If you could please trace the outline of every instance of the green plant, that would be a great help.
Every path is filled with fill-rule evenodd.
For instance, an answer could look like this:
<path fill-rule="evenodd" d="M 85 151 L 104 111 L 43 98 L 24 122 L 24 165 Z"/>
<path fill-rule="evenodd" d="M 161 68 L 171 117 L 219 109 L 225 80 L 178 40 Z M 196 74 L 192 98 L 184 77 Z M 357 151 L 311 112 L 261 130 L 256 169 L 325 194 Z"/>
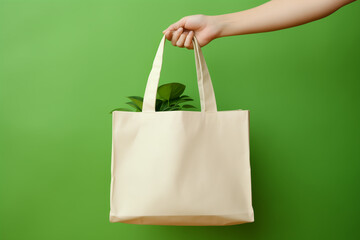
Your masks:
<path fill-rule="evenodd" d="M 194 100 L 187 95 L 183 95 L 186 86 L 182 84 L 178 83 L 168 83 L 158 87 L 156 101 L 156 108 L 155 106 L 156 111 L 174 111 L 193 108 L 197 108 L 195 106 L 184 103 Z M 132 111 L 141 112 L 143 103 L 143 97 L 135 96 L 130 96 L 126 97 L 131 101 L 126 103 L 134 109 L 124 108 L 117 108 L 112 110 L 111 113 L 114 111 Z"/>

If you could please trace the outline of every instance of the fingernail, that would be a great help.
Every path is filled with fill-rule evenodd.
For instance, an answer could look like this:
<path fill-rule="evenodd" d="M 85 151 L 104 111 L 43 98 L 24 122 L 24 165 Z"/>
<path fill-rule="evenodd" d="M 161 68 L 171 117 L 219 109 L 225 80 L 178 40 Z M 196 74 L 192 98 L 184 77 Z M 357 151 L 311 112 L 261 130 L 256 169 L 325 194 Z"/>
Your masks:
<path fill-rule="evenodd" d="M 178 31 L 182 31 L 183 29 L 181 26 L 178 30 Z"/>

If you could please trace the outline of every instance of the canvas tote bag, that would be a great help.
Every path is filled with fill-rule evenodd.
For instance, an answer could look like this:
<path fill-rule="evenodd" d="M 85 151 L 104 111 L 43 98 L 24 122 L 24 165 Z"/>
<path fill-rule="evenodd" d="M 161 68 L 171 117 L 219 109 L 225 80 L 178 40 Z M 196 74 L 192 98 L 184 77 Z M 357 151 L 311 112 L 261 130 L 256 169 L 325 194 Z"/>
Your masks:
<path fill-rule="evenodd" d="M 159 46 L 146 87 L 142 112 L 113 111 L 113 122 L 110 208 L 110 222 L 158 225 L 232 225 L 254 221 L 251 194 L 251 188 L 249 154 L 249 110 L 217 111 L 214 91 L 206 63 L 196 38 L 193 39 L 198 85 L 201 104 L 201 112 L 189 111 L 177 111 L 155 112 L 155 103 L 162 62 L 165 40 L 164 36 Z"/>

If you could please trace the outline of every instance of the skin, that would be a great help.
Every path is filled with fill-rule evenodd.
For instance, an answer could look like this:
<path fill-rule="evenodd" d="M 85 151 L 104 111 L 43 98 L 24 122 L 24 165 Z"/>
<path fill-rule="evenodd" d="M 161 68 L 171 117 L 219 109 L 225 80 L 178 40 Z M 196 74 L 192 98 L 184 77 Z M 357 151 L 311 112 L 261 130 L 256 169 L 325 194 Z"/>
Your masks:
<path fill-rule="evenodd" d="M 325 17 L 331 14 L 340 8 L 356 0 L 271 0 L 271 1 L 251 9 L 239 12 L 215 16 L 199 15 L 186 16 L 170 26 L 163 32 L 168 40 L 175 46 L 193 49 L 192 40 L 193 36 L 196 36 L 200 46 L 205 46 L 214 39 L 229 36 L 266 32 L 279 30 L 305 24 Z"/>

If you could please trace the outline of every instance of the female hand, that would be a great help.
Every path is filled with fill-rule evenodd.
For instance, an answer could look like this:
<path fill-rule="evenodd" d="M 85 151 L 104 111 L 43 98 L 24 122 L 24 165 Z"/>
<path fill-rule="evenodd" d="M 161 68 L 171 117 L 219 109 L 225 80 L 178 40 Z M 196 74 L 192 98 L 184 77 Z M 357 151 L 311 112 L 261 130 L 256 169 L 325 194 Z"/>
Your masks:
<path fill-rule="evenodd" d="M 238 12 L 215 16 L 197 15 L 188 16 L 183 18 L 179 21 L 171 25 L 163 32 L 166 38 L 171 41 L 174 46 L 185 47 L 189 49 L 193 49 L 192 40 L 195 34 L 200 46 L 204 46 L 214 39 L 222 37 L 255 33 L 274 31 L 300 25 L 320 19 L 329 15 L 345 5 L 355 1 L 355 0 L 289 0 L 272 0 L 254 8 Z"/>
<path fill-rule="evenodd" d="M 163 32 L 168 40 L 171 41 L 172 45 L 180 47 L 185 47 L 189 49 L 193 49 L 192 39 L 194 35 L 195 35 L 201 47 L 204 46 L 217 37 L 221 29 L 220 28 L 215 20 L 215 16 L 196 15 L 192 15 L 183 18 L 177 22 L 171 25 L 165 30 Z"/>

